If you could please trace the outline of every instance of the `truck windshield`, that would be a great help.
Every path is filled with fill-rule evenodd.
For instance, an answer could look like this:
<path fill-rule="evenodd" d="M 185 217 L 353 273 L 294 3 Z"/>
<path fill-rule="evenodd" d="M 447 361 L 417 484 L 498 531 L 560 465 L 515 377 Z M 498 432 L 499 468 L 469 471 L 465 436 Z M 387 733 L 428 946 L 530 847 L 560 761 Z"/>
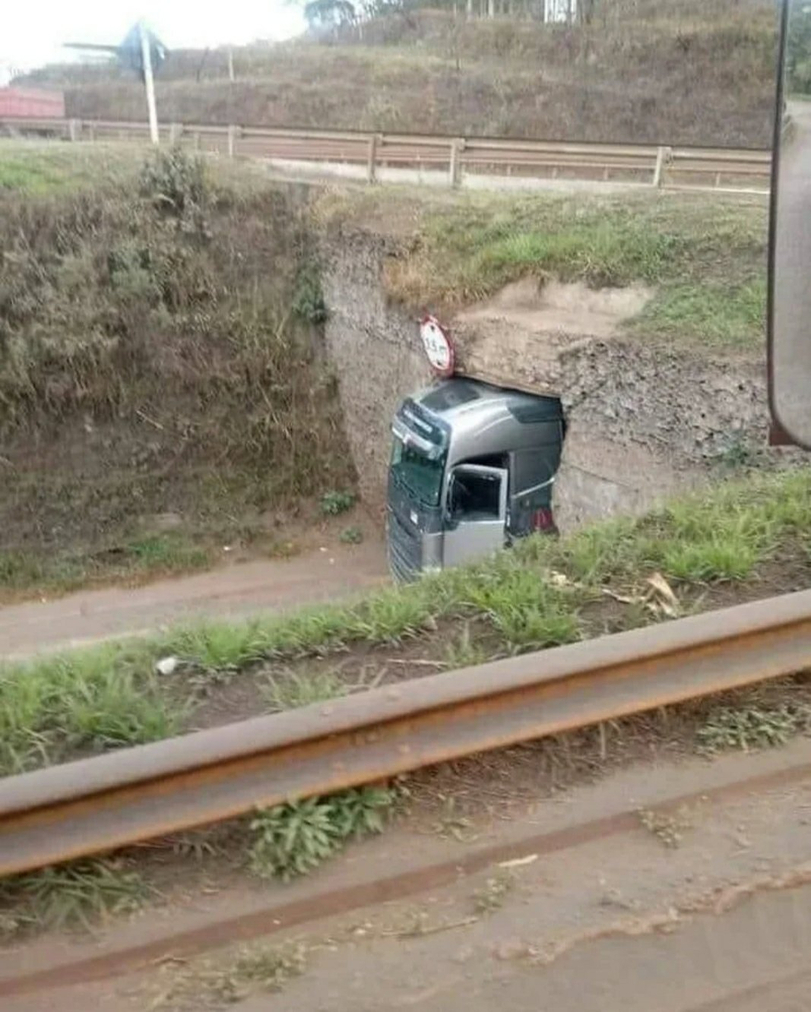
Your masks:
<path fill-rule="evenodd" d="M 439 506 L 444 468 L 444 454 L 436 459 L 432 459 L 412 446 L 407 446 L 400 438 L 395 437 L 391 465 L 391 470 L 396 480 L 407 488 L 410 493 L 421 502 L 430 506 Z"/>

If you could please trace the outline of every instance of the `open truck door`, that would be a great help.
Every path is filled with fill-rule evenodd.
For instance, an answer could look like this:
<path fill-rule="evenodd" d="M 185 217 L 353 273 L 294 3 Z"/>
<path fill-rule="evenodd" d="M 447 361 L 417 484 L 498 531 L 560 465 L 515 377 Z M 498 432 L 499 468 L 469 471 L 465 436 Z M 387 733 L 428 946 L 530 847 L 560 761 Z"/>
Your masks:
<path fill-rule="evenodd" d="M 464 463 L 452 469 L 448 483 L 443 556 L 444 567 L 456 566 L 482 557 L 505 546 L 508 485 L 508 473 L 506 469 Z"/>

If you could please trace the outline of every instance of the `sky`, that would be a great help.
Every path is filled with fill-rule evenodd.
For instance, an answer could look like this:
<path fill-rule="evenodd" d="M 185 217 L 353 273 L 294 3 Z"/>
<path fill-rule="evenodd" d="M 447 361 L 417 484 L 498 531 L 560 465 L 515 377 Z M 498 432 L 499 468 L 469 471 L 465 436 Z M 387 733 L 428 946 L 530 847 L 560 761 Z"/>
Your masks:
<path fill-rule="evenodd" d="M 0 84 L 5 83 L 12 69 L 21 70 L 74 58 L 69 51 L 61 48 L 63 42 L 74 41 L 117 44 L 139 17 L 144 17 L 149 25 L 169 48 L 198 47 L 246 43 L 258 38 L 280 40 L 296 34 L 303 29 L 301 6 L 286 0 L 107 0 L 22 0 L 16 3 L 4 3 L 0 31 Z"/>

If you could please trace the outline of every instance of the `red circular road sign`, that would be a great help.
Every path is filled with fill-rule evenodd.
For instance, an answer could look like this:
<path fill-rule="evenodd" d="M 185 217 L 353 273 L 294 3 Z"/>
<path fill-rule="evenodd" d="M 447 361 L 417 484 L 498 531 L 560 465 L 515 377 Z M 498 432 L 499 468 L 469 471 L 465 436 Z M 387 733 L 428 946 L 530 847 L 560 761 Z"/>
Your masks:
<path fill-rule="evenodd" d="M 455 351 L 450 337 L 435 317 L 427 314 L 420 322 L 420 336 L 431 367 L 438 376 L 449 377 L 453 375 L 455 363 Z"/>

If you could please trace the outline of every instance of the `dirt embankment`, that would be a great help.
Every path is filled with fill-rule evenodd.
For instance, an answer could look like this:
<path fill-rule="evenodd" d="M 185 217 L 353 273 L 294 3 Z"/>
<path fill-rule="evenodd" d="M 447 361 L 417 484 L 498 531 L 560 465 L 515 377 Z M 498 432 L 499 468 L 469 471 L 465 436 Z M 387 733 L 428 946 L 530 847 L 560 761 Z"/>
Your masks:
<path fill-rule="evenodd" d="M 321 44 L 307 40 L 234 50 L 235 81 L 229 81 L 227 52 L 180 51 L 170 55 L 158 78 L 158 104 L 166 121 L 542 138 L 573 140 L 766 147 L 770 142 L 774 99 L 775 6 L 764 2 L 740 3 L 721 0 L 701 5 L 682 0 L 641 5 L 614 1 L 597 4 L 592 22 L 565 27 L 517 17 L 467 21 L 448 10 L 411 10 L 371 20 L 360 36 L 355 26 Z M 88 119 L 144 119 L 140 84 L 118 68 L 47 68 L 31 78 L 35 81 L 66 86 L 68 115 Z"/>
<path fill-rule="evenodd" d="M 0 197 L 0 475 L 0 575 L 13 581 L 13 567 L 70 550 L 115 558 L 123 542 L 145 531 L 173 529 L 239 538 L 288 517 L 299 499 L 353 483 L 338 404 L 318 339 L 319 294 L 306 269 L 311 255 L 292 191 L 216 177 L 177 153 L 115 183 L 37 198 L 11 193 Z"/>

